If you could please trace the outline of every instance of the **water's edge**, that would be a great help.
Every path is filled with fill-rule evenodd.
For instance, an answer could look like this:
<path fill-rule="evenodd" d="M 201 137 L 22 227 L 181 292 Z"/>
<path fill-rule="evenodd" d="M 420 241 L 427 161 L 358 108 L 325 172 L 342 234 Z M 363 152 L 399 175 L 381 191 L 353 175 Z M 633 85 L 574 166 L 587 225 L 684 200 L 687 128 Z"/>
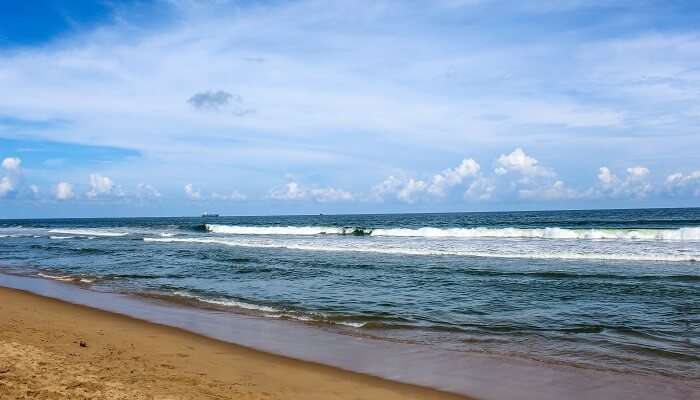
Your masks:
<path fill-rule="evenodd" d="M 185 330 L 257 350 L 374 376 L 398 382 L 412 384 L 484 399 L 665 399 L 700 399 L 700 386 L 669 378 L 619 374 L 543 364 L 531 361 L 476 354 L 438 350 L 425 346 L 391 342 L 343 335 L 294 323 L 165 303 L 121 294 L 91 291 L 73 285 L 44 279 L 11 275 L 0 273 L 0 286 L 27 291 L 38 295 L 95 308 Z"/>

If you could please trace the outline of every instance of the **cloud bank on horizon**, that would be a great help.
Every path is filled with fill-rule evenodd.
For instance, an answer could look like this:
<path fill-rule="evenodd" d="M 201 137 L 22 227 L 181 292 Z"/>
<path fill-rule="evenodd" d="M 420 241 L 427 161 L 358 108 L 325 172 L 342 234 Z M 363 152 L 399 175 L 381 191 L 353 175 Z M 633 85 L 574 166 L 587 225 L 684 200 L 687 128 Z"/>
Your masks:
<path fill-rule="evenodd" d="M 696 23 L 700 7 L 692 2 L 594 2 L 583 0 L 552 3 L 488 0 L 417 2 L 381 1 L 296 1 L 292 2 L 163 0 L 109 5 L 96 16 L 67 1 L 53 16 L 48 5 L 42 19 L 73 18 L 63 29 L 40 32 L 35 19 L 5 5 L 0 19 L 26 19 L 21 29 L 0 28 L 0 150 L 0 217 L 187 214 L 212 206 L 221 212 L 247 214 L 477 210 L 700 205 L 700 30 Z"/>

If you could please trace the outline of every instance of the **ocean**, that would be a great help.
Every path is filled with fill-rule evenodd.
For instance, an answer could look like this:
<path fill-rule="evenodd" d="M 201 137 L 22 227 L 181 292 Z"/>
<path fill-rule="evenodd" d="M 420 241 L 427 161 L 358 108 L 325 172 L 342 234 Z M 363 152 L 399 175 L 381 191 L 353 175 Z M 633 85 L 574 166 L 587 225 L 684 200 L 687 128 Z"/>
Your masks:
<path fill-rule="evenodd" d="M 209 310 L 287 321 L 342 335 L 425 346 L 447 352 L 488 354 L 549 364 L 646 376 L 662 376 L 690 382 L 700 380 L 700 209 L 620 210 L 420 214 L 74 219 L 0 220 L 0 272 L 67 282 L 93 291 L 121 293 Z"/>

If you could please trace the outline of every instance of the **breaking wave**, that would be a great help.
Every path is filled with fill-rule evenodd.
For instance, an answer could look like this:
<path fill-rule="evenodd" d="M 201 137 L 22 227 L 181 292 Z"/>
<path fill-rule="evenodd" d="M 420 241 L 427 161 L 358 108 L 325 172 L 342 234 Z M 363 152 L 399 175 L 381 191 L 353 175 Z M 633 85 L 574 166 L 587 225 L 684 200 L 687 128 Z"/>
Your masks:
<path fill-rule="evenodd" d="M 542 239 L 573 239 L 596 240 L 654 240 L 677 241 L 700 241 L 700 227 L 686 227 L 675 229 L 573 229 L 555 227 L 539 228 L 438 228 L 434 227 L 410 228 L 377 228 L 305 226 L 238 226 L 211 224 L 205 224 L 205 230 L 212 233 L 238 235 L 317 235 L 332 234 L 337 235 L 411 237 L 444 238 L 519 238 Z"/>
<path fill-rule="evenodd" d="M 634 261 L 690 262 L 700 261 L 700 256 L 691 254 L 630 254 L 605 252 L 595 253 L 557 252 L 498 252 L 486 250 L 482 251 L 465 251 L 454 249 L 424 249 L 392 247 L 352 246 L 312 245 L 291 243 L 262 243 L 210 238 L 143 238 L 147 242 L 175 243 L 180 242 L 223 245 L 239 247 L 260 248 L 279 248 L 295 250 L 338 252 L 361 252 L 387 254 L 437 256 L 456 256 L 494 258 L 525 259 L 556 259 L 589 260 Z"/>
<path fill-rule="evenodd" d="M 99 229 L 67 229 L 61 228 L 59 229 L 53 229 L 49 230 L 49 233 L 85 236 L 108 237 L 117 237 L 129 235 L 125 232 Z"/>
<path fill-rule="evenodd" d="M 211 224 L 205 224 L 205 230 L 214 233 L 248 235 L 321 235 L 325 234 L 344 235 L 357 235 L 359 236 L 372 234 L 372 230 L 356 227 L 331 227 L 309 226 L 238 226 Z"/>

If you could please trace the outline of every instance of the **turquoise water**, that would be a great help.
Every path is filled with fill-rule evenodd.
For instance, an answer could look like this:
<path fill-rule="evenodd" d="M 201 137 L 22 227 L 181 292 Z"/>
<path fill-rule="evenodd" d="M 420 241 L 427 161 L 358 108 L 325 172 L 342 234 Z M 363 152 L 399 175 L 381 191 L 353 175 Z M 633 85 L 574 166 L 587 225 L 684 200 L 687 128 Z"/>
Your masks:
<path fill-rule="evenodd" d="M 274 319 L 286 319 L 350 335 L 370 336 L 384 340 L 416 343 L 457 352 L 477 352 L 535 359 L 550 363 L 641 374 L 664 375 L 692 381 L 700 376 L 700 209 L 662 209 L 654 210 L 624 210 L 437 214 L 115 219 L 0 220 L 0 264 L 5 271 L 71 282 L 94 290 L 130 293 Z"/>

